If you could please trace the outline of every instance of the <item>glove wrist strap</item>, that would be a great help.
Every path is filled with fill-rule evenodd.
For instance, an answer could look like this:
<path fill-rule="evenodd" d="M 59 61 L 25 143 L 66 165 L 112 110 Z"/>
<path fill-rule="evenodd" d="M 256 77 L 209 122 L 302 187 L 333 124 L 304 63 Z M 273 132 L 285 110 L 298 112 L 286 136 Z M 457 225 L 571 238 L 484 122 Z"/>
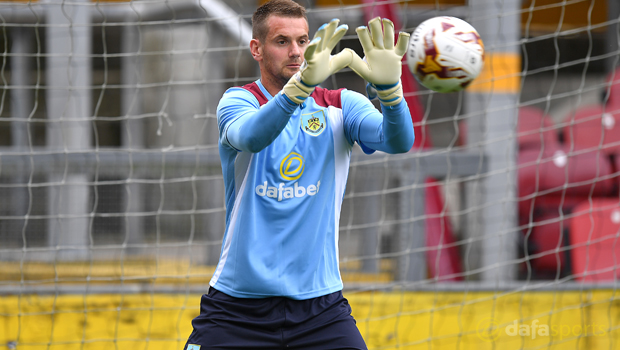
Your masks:
<path fill-rule="evenodd" d="M 296 73 L 287 83 L 283 88 L 282 93 L 286 95 L 290 100 L 297 104 L 302 104 L 314 90 L 316 86 L 309 86 L 301 81 L 300 73 Z"/>
<path fill-rule="evenodd" d="M 377 96 L 379 99 L 382 105 L 387 106 L 393 106 L 401 102 L 403 96 L 402 85 L 400 81 L 394 86 L 386 89 L 381 89 L 374 85 L 376 92 Z"/>

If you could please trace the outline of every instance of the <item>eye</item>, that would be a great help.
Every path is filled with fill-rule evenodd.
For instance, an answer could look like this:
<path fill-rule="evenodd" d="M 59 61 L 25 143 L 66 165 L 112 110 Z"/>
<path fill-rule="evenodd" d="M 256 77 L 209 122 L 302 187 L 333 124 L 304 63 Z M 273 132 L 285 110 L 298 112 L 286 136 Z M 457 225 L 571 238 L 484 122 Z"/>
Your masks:
<path fill-rule="evenodd" d="M 286 40 L 280 39 L 282 40 L 279 40 L 278 39 L 277 44 L 281 45 L 285 45 L 286 44 Z"/>

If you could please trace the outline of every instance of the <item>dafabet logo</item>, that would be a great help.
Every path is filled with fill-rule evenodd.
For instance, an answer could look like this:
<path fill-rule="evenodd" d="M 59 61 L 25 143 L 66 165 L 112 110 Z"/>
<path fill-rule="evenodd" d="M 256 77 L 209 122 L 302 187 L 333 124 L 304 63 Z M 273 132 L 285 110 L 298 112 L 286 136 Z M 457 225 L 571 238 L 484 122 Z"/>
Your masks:
<path fill-rule="evenodd" d="M 304 170 L 305 164 L 303 156 L 295 152 L 292 152 L 282 160 L 280 164 L 280 174 L 283 179 L 288 180 L 295 180 L 299 179 L 302 175 Z"/>
<path fill-rule="evenodd" d="M 478 322 L 476 330 L 477 336 L 482 340 L 491 342 L 497 340 L 500 336 L 521 337 L 526 337 L 532 339 L 536 339 L 542 337 L 551 337 L 555 339 L 563 339 L 569 337 L 576 337 L 581 335 L 596 336 L 606 335 L 606 327 L 602 325 L 567 325 L 555 324 L 550 326 L 540 322 L 537 318 L 528 323 L 520 323 L 517 319 L 508 325 L 504 324 L 501 325 L 492 318 L 485 318 Z"/>
<path fill-rule="evenodd" d="M 498 339 L 500 335 L 500 331 L 497 323 L 491 318 L 486 318 L 479 321 L 477 325 L 476 331 L 479 338 L 485 341 L 489 341 L 490 342 L 494 341 Z"/>
<path fill-rule="evenodd" d="M 283 182 L 276 184 L 269 184 L 268 181 L 264 181 L 261 185 L 256 186 L 255 192 L 258 196 L 263 197 L 277 199 L 277 201 L 294 198 L 299 198 L 307 196 L 314 196 L 319 192 L 320 184 L 320 180 L 315 184 L 311 184 L 307 186 L 301 186 L 297 181 L 287 187 Z M 303 156 L 295 152 L 291 152 L 281 161 L 279 169 L 280 175 L 285 181 L 298 180 L 303 174 L 305 167 L 305 162 Z"/>

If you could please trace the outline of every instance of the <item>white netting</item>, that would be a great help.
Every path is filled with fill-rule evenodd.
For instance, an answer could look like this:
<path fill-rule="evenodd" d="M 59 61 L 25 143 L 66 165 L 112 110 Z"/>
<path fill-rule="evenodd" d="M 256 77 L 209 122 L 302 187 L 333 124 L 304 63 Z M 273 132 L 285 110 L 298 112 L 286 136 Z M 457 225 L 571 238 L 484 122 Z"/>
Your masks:
<path fill-rule="evenodd" d="M 355 149 L 340 224 L 341 271 L 358 325 L 371 349 L 406 348 L 614 348 L 618 341 L 616 281 L 619 252 L 620 99 L 618 61 L 620 5 L 614 0 L 432 0 L 426 1 L 312 0 L 299 2 L 307 7 L 311 32 L 335 16 L 351 28 L 340 44 L 362 53 L 354 29 L 376 15 L 391 17 L 400 30 L 410 32 L 425 19 L 443 14 L 463 18 L 476 27 L 486 45 L 485 71 L 465 93 L 439 94 L 418 87 L 404 65 L 403 82 L 416 129 L 416 146 L 409 154 L 364 156 Z M 224 190 L 217 148 L 216 105 L 226 88 L 253 82 L 260 74 L 249 52 L 250 18 L 260 1 L 252 0 L 49 1 L 0 1 L 0 85 L 0 349 L 38 349 L 181 348 L 191 330 L 191 323 L 218 259 L 224 227 Z M 325 87 L 364 91 L 364 82 L 347 68 L 325 82 Z"/>

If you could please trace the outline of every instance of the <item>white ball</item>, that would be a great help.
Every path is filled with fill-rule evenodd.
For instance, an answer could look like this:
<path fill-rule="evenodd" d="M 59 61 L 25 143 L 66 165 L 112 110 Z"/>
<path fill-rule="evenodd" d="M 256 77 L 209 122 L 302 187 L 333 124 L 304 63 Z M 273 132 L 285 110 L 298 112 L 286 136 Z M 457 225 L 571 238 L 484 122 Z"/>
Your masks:
<path fill-rule="evenodd" d="M 445 93 L 459 91 L 467 87 L 481 72 L 484 61 L 484 45 L 476 29 L 468 23 L 458 18 L 446 16 L 442 16 L 429 19 L 421 23 L 414 31 L 410 39 L 406 59 L 410 71 L 422 85 L 432 90 Z"/>

